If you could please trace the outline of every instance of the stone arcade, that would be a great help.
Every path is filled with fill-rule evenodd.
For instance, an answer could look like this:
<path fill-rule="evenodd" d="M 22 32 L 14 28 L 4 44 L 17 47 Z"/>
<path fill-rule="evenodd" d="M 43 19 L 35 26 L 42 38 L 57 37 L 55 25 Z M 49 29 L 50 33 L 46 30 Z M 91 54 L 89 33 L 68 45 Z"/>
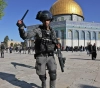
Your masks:
<path fill-rule="evenodd" d="M 88 22 L 84 22 L 84 18 L 82 10 L 80 6 L 73 0 L 58 0 L 51 6 L 50 10 L 54 17 L 54 19 L 52 23 L 51 24 L 52 28 L 56 31 L 57 37 L 61 39 L 60 41 L 63 47 L 65 48 L 67 46 L 73 47 L 76 46 L 81 46 L 81 45 L 85 47 L 90 42 L 92 44 L 96 43 L 96 44 L 99 48 L 100 40 L 100 23 Z M 32 31 L 36 26 L 37 28 L 38 24 L 36 25 L 27 26 L 27 32 L 30 31 Z M 28 46 L 32 46 L 34 42 L 27 40 L 27 44 Z"/>

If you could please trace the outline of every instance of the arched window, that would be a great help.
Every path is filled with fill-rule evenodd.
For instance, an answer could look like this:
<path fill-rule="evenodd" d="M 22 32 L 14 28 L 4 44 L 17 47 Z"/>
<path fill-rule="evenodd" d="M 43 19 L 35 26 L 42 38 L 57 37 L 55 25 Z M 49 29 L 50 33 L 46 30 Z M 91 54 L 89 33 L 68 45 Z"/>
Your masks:
<path fill-rule="evenodd" d="M 76 30 L 74 34 L 74 38 L 77 39 L 79 38 L 79 34 L 77 30 Z"/>
<path fill-rule="evenodd" d="M 98 39 L 100 39 L 100 32 L 98 32 Z"/>
<path fill-rule="evenodd" d="M 81 33 L 81 39 L 85 39 L 85 32 L 83 30 Z"/>
<path fill-rule="evenodd" d="M 92 39 L 96 39 L 96 34 L 97 33 L 93 32 Z"/>
<path fill-rule="evenodd" d="M 68 30 L 68 38 L 70 38 L 71 40 L 72 36 L 72 31 L 70 30 Z"/>
<path fill-rule="evenodd" d="M 90 41 L 91 37 L 89 30 L 86 35 L 87 36 L 87 40 L 88 38 Z"/>
<path fill-rule="evenodd" d="M 61 30 L 61 39 L 64 39 L 64 30 Z"/>

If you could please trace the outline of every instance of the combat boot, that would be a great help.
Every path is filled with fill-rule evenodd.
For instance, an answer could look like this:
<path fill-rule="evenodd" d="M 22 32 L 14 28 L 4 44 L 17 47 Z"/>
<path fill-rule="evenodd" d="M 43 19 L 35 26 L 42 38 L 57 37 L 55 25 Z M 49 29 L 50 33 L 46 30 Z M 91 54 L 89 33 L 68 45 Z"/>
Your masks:
<path fill-rule="evenodd" d="M 43 81 L 42 84 L 42 88 L 46 88 L 46 81 Z"/>
<path fill-rule="evenodd" d="M 52 81 L 50 79 L 50 88 L 55 88 L 56 80 Z"/>

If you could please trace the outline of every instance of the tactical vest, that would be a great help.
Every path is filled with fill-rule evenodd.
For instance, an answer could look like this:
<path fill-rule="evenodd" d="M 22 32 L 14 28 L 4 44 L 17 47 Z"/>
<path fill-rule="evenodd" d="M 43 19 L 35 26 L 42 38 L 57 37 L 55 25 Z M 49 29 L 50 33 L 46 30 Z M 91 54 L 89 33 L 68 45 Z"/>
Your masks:
<path fill-rule="evenodd" d="M 43 53 L 54 52 L 55 46 L 55 44 L 53 42 L 53 37 L 52 39 L 53 32 L 51 28 L 50 31 L 48 31 L 40 27 L 42 34 L 42 38 L 36 39 L 35 44 L 35 50 L 39 53 Z"/>

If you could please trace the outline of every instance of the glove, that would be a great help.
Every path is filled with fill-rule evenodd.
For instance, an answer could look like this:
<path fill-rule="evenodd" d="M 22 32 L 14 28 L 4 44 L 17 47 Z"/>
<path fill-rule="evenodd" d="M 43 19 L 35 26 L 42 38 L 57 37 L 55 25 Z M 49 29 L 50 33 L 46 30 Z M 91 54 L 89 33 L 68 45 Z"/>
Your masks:
<path fill-rule="evenodd" d="M 22 20 L 18 20 L 16 24 L 19 28 L 23 27 L 24 25 L 23 21 Z"/>

